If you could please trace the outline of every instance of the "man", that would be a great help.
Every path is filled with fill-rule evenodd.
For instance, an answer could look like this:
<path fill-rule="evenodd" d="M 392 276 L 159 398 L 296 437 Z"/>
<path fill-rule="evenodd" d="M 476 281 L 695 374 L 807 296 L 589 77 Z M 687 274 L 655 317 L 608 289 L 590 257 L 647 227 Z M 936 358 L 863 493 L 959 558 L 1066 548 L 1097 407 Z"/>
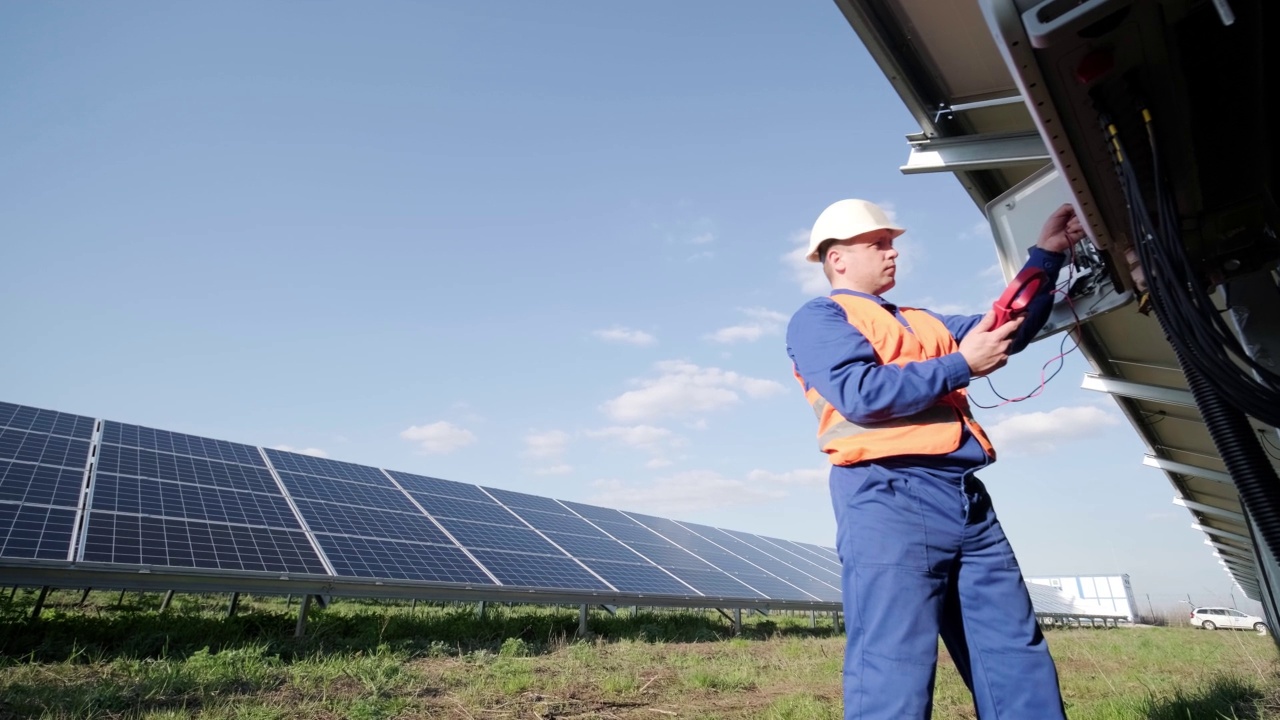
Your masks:
<path fill-rule="evenodd" d="M 844 673 L 845 719 L 928 718 L 931 714 L 939 635 L 974 697 L 978 716 L 984 720 L 1051 720 L 1064 717 L 1055 667 L 1036 621 L 1021 573 L 986 491 L 974 473 L 994 461 L 996 452 L 969 411 L 965 390 L 971 378 L 984 376 L 1004 365 L 1009 355 L 1025 346 L 1046 321 L 1065 250 L 1085 235 L 1070 204 L 1051 214 L 1026 264 L 1043 269 L 1050 277 L 1020 317 L 994 328 L 994 315 L 948 316 L 894 305 L 881 296 L 895 285 L 895 238 L 903 233 L 877 205 L 861 200 L 842 200 L 825 209 L 812 228 L 808 260 L 822 263 L 833 293 L 805 304 L 790 321 L 786 341 L 795 372 L 819 419 L 819 444 L 832 463 L 830 489 L 836 517 L 847 633 Z"/>

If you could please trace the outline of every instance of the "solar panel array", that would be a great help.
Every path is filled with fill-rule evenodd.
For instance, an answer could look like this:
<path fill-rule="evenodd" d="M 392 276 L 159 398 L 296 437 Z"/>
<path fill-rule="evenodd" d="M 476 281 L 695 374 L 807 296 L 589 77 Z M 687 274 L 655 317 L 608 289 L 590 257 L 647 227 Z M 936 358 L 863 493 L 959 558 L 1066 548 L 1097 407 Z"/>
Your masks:
<path fill-rule="evenodd" d="M 253 572 L 426 584 L 478 591 L 497 588 L 654 598 L 707 598 L 819 605 L 839 603 L 840 564 L 832 549 L 623 511 L 137 426 L 0 403 L 0 559 L 64 560 L 71 566 L 192 568 L 234 575 Z"/>
<path fill-rule="evenodd" d="M 68 559 L 89 459 L 90 446 L 95 424 L 91 418 L 4 403 L 0 403 L 0 557 L 38 559 Z"/>

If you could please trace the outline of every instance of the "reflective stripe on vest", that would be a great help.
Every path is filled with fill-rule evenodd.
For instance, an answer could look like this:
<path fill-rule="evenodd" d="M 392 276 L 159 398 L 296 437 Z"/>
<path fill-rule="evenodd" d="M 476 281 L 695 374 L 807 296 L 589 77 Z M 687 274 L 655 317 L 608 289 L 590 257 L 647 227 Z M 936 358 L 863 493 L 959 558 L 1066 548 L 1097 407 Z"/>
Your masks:
<path fill-rule="evenodd" d="M 996 456 L 984 430 L 973 418 L 963 389 L 948 393 L 933 406 L 913 415 L 875 423 L 857 424 L 845 418 L 797 373 L 796 376 L 817 416 L 819 446 L 834 465 L 848 465 L 901 455 L 944 455 L 959 449 L 962 437 L 961 427 L 967 427 L 990 457 Z M 831 296 L 845 311 L 847 319 L 871 344 L 881 364 L 903 365 L 938 357 L 958 351 L 958 343 L 942 323 L 926 312 L 910 308 L 899 309 L 912 328 L 909 332 L 895 316 L 873 300 L 856 296 L 840 294 Z"/>

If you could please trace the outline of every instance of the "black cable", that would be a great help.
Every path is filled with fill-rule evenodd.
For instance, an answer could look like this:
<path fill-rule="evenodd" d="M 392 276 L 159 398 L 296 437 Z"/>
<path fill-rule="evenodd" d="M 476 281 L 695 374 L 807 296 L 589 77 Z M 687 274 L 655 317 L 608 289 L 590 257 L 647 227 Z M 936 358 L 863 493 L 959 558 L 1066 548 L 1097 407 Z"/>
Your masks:
<path fill-rule="evenodd" d="M 1168 415 L 1166 411 L 1155 411 L 1157 412 L 1144 413 L 1140 421 L 1147 422 L 1148 426 L 1153 426 L 1167 419 Z M 1154 417 L 1159 418 L 1152 422 L 1148 422 Z"/>
<path fill-rule="evenodd" d="M 1104 117 L 1103 126 L 1113 153 L 1117 175 L 1126 198 L 1130 223 L 1135 233 L 1134 242 L 1147 282 L 1151 304 L 1166 327 L 1168 340 L 1225 398 L 1251 415 L 1273 425 L 1280 425 L 1280 377 L 1248 356 L 1207 292 L 1200 288 L 1199 274 L 1183 247 L 1176 204 L 1168 185 L 1149 112 L 1143 110 L 1143 118 L 1153 162 L 1152 180 L 1155 192 L 1156 223 L 1146 204 L 1139 179 L 1114 125 Z M 1240 364 L 1254 370 L 1256 377 L 1242 370 Z"/>
<path fill-rule="evenodd" d="M 1266 431 L 1259 430 L 1259 435 L 1262 439 L 1265 444 L 1279 451 L 1280 451 L 1280 447 L 1271 441 Z"/>

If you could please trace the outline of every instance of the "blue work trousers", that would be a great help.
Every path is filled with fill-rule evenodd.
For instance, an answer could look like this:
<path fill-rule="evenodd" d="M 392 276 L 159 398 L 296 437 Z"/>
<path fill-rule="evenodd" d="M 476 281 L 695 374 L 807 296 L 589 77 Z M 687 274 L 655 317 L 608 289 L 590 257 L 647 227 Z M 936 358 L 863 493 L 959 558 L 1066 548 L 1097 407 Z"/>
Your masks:
<path fill-rule="evenodd" d="M 1054 720 L 1065 717 L 1054 663 L 1038 624 L 1017 561 L 998 521 L 984 486 L 975 477 L 947 479 L 895 471 L 872 465 L 858 483 L 856 473 L 832 473 L 831 492 L 838 527 L 837 544 L 842 564 L 842 585 L 847 634 L 843 682 L 845 720 L 925 720 L 931 716 L 940 635 L 973 697 L 980 720 Z"/>

